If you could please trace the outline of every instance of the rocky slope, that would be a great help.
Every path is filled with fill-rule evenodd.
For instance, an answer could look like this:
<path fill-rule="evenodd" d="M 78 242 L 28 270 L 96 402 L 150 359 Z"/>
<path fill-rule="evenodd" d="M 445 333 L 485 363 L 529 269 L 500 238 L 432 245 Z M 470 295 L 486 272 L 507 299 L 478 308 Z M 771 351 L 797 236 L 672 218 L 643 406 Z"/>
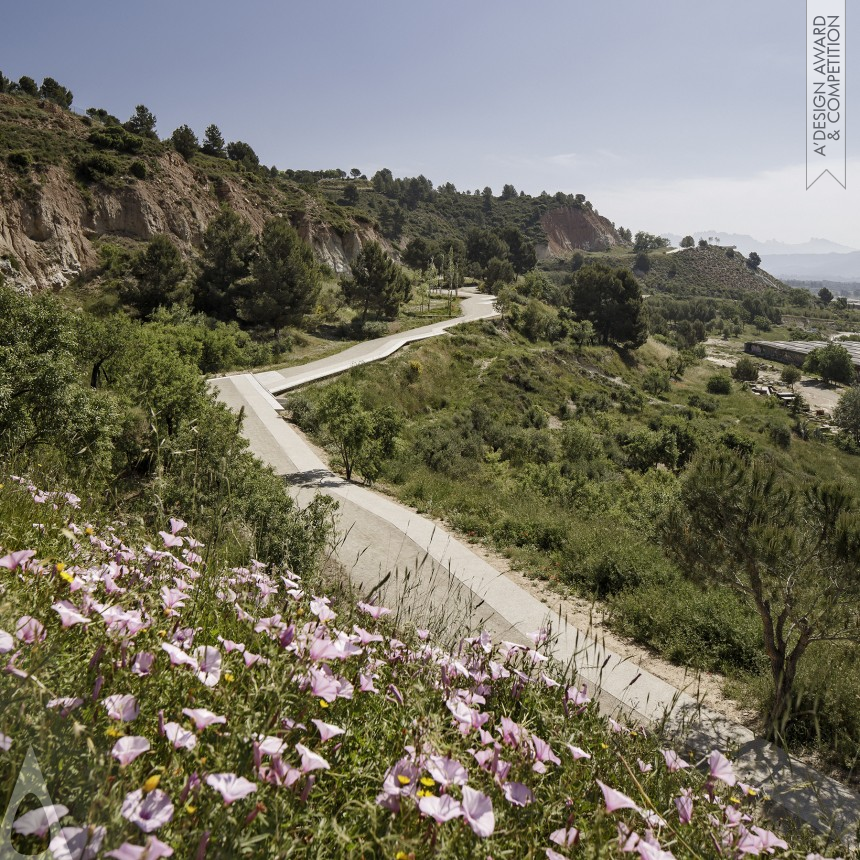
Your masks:
<path fill-rule="evenodd" d="M 547 239 L 545 254 L 549 256 L 566 256 L 578 249 L 590 251 L 605 250 L 612 246 L 623 243 L 612 222 L 587 207 L 563 206 L 545 213 L 540 222 Z"/>
<path fill-rule="evenodd" d="M 324 202 L 293 184 L 283 183 L 280 189 L 263 184 L 221 160 L 225 169 L 218 174 L 185 160 L 175 152 L 155 145 L 139 160 L 145 163 L 146 178 L 136 178 L 126 170 L 132 157 L 110 154 L 119 167 L 117 174 L 92 183 L 75 176 L 75 163 L 97 151 L 86 140 L 92 129 L 85 119 L 45 103 L 17 111 L 13 110 L 22 100 L 0 94 L 0 272 L 7 282 L 23 290 L 57 289 L 97 264 L 97 242 L 106 239 L 147 241 L 157 234 L 168 234 L 186 253 L 200 246 L 207 226 L 223 202 L 240 213 L 258 233 L 268 217 L 287 214 L 320 260 L 339 273 L 347 270 L 367 240 L 382 240 L 371 223 L 343 217 L 331 218 Z M 31 163 L 16 165 L 13 152 L 27 151 Z M 14 148 L 23 141 L 28 145 L 26 150 Z"/>

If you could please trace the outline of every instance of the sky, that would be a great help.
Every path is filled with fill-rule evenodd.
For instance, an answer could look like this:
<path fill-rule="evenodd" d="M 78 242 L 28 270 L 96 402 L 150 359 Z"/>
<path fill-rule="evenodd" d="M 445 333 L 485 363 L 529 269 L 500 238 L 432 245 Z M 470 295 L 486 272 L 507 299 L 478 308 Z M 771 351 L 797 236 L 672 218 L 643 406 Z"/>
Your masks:
<path fill-rule="evenodd" d="M 400 176 L 426 175 L 437 185 L 451 181 L 460 189 L 501 188 L 506 182 L 529 193 L 582 193 L 616 225 L 656 232 L 727 231 L 793 243 L 819 237 L 860 249 L 860 104 L 847 103 L 847 190 L 826 175 L 806 191 L 806 12 L 803 0 L 724 0 L 720 4 L 671 0 L 589 0 L 432 0 L 318 0 L 301 3 L 290 0 L 152 0 L 134 4 L 120 0 L 31 0 L 4 4 L 0 34 L 0 69 L 8 78 L 52 76 L 74 92 L 74 108 L 104 107 L 125 121 L 140 102 L 155 112 L 162 138 L 184 123 L 201 135 L 214 122 L 226 139 L 250 142 L 264 164 L 287 168 L 359 168 L 369 176 L 383 166 Z M 848 67 L 847 92 L 858 92 L 859 61 Z"/>

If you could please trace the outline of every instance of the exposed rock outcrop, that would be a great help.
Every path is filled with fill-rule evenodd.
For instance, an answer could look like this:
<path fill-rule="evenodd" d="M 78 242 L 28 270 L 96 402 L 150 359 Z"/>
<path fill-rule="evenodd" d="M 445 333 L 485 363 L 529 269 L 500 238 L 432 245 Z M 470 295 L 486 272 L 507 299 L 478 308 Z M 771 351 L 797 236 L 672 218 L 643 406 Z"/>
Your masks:
<path fill-rule="evenodd" d="M 568 256 L 576 250 L 599 251 L 621 243 L 621 238 L 610 221 L 586 207 L 564 206 L 545 213 L 541 218 L 541 225 L 547 237 L 546 250 L 540 249 L 541 256 Z"/>

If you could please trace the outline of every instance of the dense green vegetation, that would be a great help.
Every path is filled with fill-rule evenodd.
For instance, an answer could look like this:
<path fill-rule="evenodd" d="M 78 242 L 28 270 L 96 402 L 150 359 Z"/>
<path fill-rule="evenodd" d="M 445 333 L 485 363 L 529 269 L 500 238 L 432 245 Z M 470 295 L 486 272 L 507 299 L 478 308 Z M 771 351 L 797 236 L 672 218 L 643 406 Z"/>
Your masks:
<path fill-rule="evenodd" d="M 839 481 L 848 489 L 841 511 L 848 517 L 857 495 L 856 459 L 821 434 L 810 434 L 802 417 L 746 390 L 746 386 L 708 369 L 693 350 L 682 353 L 653 340 L 634 352 L 588 345 L 562 311 L 534 298 L 506 296 L 505 322 L 472 324 L 444 341 L 423 343 L 380 366 L 352 370 L 347 383 L 365 411 L 396 405 L 404 422 L 400 441 L 378 477 L 401 499 L 448 522 L 465 535 L 491 543 L 525 568 L 574 593 L 602 600 L 613 626 L 679 663 L 725 672 L 757 696 L 764 711 L 775 706 L 776 677 L 772 675 L 759 614 L 743 592 L 711 576 L 705 589 L 690 563 L 680 563 L 666 526 L 675 511 L 693 508 L 682 503 L 708 458 L 723 456 L 744 463 L 770 463 L 802 497 L 806 485 Z M 814 641 L 793 678 L 792 716 L 777 728 L 785 742 L 818 744 L 849 770 L 853 766 L 860 739 L 860 722 L 851 703 L 860 690 L 850 678 L 816 671 L 827 659 L 854 660 L 856 646 Z M 309 430 L 316 429 L 316 406 L 330 386 L 322 385 L 288 398 L 296 419 Z M 551 283 L 536 276 L 523 280 L 533 288 Z M 531 311 L 544 316 L 548 324 L 535 326 Z M 791 508 L 783 503 L 780 515 L 791 517 Z M 781 586 L 775 581 L 767 586 L 779 595 Z"/>

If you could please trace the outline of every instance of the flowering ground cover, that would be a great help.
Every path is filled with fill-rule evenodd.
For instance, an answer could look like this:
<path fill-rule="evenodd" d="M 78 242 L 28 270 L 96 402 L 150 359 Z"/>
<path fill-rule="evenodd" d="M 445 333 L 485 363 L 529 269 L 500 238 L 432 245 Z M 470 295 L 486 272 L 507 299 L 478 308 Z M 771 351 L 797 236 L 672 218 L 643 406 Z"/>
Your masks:
<path fill-rule="evenodd" d="M 5 810 L 33 755 L 48 802 L 39 807 L 30 797 L 6 812 L 0 840 L 8 837 L 20 852 L 49 849 L 54 858 L 265 857 L 465 858 L 690 857 L 765 855 L 812 857 L 828 849 L 805 832 L 777 832 L 765 819 L 756 788 L 739 782 L 728 759 L 717 749 L 697 763 L 644 730 L 600 715 L 587 690 L 545 656 L 549 631 L 534 631 L 529 647 L 481 636 L 454 638 L 428 630 L 396 629 L 389 608 L 355 599 L 347 584 L 249 562 L 244 567 L 222 567 L 192 535 L 186 523 L 174 517 L 149 541 L 130 527 L 89 516 L 73 493 L 44 491 L 23 478 L 6 478 L 0 493 L 0 808 Z"/>

